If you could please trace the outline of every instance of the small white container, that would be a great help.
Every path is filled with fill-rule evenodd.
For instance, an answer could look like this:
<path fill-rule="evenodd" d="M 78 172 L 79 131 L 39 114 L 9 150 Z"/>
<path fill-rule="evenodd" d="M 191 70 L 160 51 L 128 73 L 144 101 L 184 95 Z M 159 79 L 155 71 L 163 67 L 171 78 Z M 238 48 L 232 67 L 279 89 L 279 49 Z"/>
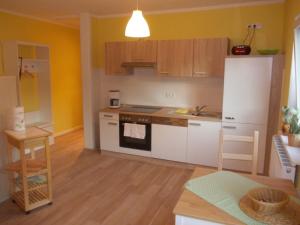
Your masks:
<path fill-rule="evenodd" d="M 13 113 L 12 118 L 12 120 L 13 130 L 18 131 L 25 131 L 25 118 L 24 107 L 20 107 L 22 106 L 18 107 L 15 107 L 13 110 L 12 115 Z"/>

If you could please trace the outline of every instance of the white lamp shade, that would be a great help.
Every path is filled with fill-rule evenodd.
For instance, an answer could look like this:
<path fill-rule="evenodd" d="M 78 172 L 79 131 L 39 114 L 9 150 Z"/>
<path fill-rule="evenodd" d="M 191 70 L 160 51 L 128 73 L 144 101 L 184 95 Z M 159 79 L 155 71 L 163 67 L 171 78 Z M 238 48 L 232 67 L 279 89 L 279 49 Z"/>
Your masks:
<path fill-rule="evenodd" d="M 148 37 L 150 36 L 150 32 L 149 27 L 147 22 L 144 18 L 141 10 L 134 10 L 130 19 L 127 24 L 125 32 L 125 36 L 130 37 Z"/>

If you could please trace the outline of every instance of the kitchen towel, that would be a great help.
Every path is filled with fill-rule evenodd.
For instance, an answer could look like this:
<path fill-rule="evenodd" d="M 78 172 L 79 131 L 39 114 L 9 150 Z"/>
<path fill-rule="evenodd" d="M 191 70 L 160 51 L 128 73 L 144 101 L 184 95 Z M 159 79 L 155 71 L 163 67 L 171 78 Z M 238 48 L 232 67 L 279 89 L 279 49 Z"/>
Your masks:
<path fill-rule="evenodd" d="M 146 129 L 145 125 L 142 124 L 126 123 L 124 125 L 124 136 L 139 139 L 145 139 L 146 133 Z"/>

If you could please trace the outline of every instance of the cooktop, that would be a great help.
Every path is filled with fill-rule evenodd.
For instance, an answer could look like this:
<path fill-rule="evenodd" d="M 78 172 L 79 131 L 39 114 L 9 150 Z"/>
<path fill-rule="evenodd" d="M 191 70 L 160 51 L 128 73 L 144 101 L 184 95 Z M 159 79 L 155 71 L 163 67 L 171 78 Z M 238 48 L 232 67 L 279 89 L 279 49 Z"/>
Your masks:
<path fill-rule="evenodd" d="M 132 105 L 128 106 L 122 106 L 120 109 L 121 112 L 129 112 L 146 113 L 154 113 L 162 109 L 161 107 L 151 106 Z"/>

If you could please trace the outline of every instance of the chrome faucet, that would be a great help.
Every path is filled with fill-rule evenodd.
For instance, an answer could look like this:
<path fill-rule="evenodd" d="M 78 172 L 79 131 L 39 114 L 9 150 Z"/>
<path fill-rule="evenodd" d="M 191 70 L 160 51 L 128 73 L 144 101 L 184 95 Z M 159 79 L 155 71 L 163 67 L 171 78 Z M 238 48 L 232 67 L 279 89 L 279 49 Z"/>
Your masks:
<path fill-rule="evenodd" d="M 200 112 L 204 110 L 204 109 L 208 107 L 208 105 L 204 105 L 200 107 L 198 106 L 196 106 L 196 112 Z"/>
<path fill-rule="evenodd" d="M 208 107 L 208 105 L 202 105 L 204 106 L 199 107 L 201 106 L 197 106 L 195 107 L 195 111 L 194 115 L 198 115 L 201 114 L 201 113 L 204 109 Z"/>

